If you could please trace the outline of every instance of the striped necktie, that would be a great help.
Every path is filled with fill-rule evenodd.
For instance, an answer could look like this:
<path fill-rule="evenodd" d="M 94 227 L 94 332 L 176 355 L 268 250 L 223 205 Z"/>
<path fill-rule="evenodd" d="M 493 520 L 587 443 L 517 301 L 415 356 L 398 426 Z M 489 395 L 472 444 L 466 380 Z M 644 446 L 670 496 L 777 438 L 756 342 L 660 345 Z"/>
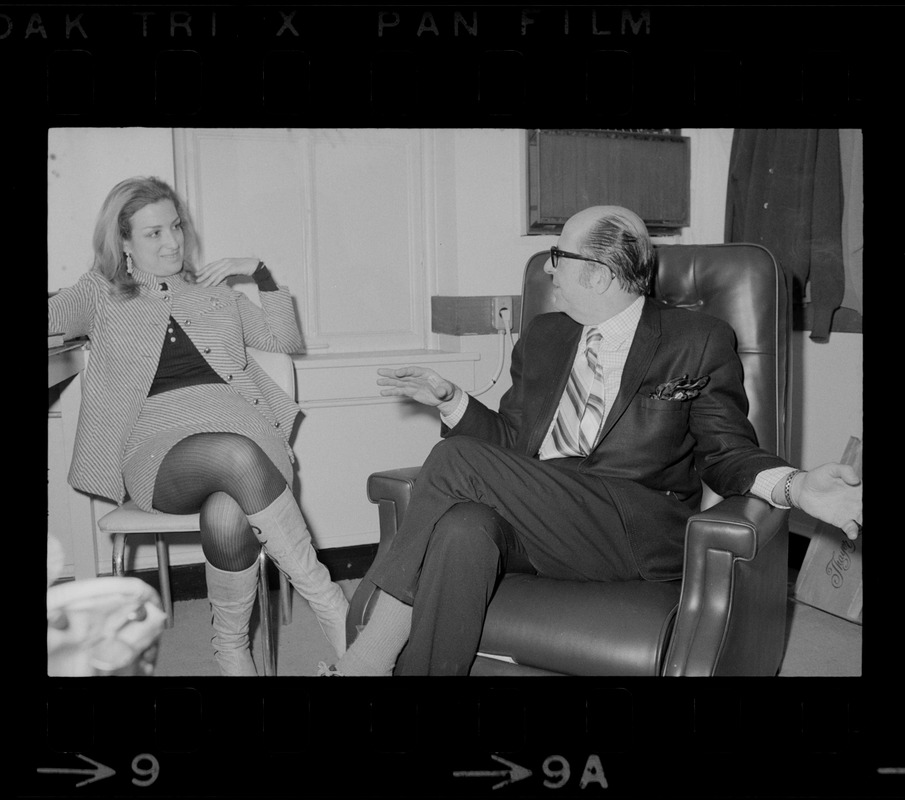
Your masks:
<path fill-rule="evenodd" d="M 591 375 L 590 386 L 586 386 L 587 373 L 576 364 L 571 373 L 566 388 L 568 402 L 564 401 L 560 404 L 558 416 L 553 431 L 553 443 L 556 450 L 564 457 L 589 455 L 595 445 L 601 429 L 605 410 L 604 388 L 602 370 L 598 361 L 598 350 L 603 337 L 598 330 L 592 329 L 587 336 L 586 358 Z"/>

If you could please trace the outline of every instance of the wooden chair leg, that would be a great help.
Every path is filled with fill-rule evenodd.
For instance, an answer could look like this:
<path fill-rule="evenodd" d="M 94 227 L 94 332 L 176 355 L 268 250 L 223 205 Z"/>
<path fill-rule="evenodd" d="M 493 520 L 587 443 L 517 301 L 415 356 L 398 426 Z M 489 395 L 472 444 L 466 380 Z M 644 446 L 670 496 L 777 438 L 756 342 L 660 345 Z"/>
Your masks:
<path fill-rule="evenodd" d="M 258 560 L 259 569 L 258 592 L 259 607 L 263 649 L 264 667 L 265 676 L 276 676 L 276 653 L 272 629 L 271 608 L 268 577 L 267 572 L 268 559 L 262 547 Z"/>
<path fill-rule="evenodd" d="M 174 612 L 171 592 L 170 579 L 170 567 L 168 555 L 168 548 L 164 537 L 159 534 L 155 534 L 155 539 L 157 551 L 158 565 L 158 571 L 160 587 L 160 594 L 167 617 L 165 627 L 169 628 L 173 627 L 174 621 Z"/>
<path fill-rule="evenodd" d="M 120 532 L 115 534 L 113 542 L 112 567 L 114 575 L 119 576 L 124 576 L 124 556 L 126 533 Z"/>

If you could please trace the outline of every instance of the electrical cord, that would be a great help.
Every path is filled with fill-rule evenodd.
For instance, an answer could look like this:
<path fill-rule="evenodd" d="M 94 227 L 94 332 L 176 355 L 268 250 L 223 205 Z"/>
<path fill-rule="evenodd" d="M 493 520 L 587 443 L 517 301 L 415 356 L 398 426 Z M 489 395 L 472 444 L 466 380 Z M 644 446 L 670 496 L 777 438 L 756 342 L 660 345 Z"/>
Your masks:
<path fill-rule="evenodd" d="M 479 389 L 468 393 L 469 395 L 475 397 L 485 393 L 495 386 L 502 372 L 505 361 L 505 339 L 507 335 L 513 348 L 514 346 L 514 340 L 512 335 L 511 312 L 510 308 L 504 308 L 500 310 L 500 315 L 503 321 L 505 328 L 498 331 L 499 337 L 499 351 L 497 368 L 494 375 L 487 384 Z"/>
<path fill-rule="evenodd" d="M 500 312 L 504 322 L 506 332 L 509 338 L 510 346 L 514 349 L 515 344 L 512 332 L 511 313 L 508 308 L 504 308 Z"/>

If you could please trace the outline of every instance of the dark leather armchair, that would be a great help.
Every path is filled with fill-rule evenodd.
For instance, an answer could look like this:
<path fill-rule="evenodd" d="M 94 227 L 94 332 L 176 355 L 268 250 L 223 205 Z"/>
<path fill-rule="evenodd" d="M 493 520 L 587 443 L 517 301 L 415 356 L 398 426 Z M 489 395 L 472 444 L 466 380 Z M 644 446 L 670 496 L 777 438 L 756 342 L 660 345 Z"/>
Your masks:
<path fill-rule="evenodd" d="M 723 499 L 706 490 L 702 511 L 689 520 L 686 533 L 684 574 L 681 580 L 664 582 L 633 581 L 610 583 L 552 580 L 525 573 L 505 574 L 490 604 L 472 675 L 666 675 L 673 676 L 774 675 L 780 666 L 785 642 L 787 582 L 788 513 L 750 495 Z M 787 342 L 792 325 L 787 280 L 769 252 L 756 244 L 660 246 L 652 295 L 661 302 L 705 312 L 728 321 L 736 331 L 749 403 L 749 415 L 762 447 L 784 457 L 788 455 L 789 361 Z M 379 506 L 380 536 L 377 559 L 386 551 L 404 514 L 419 470 L 414 468 L 375 473 L 368 478 L 368 498 Z M 547 251 L 532 256 L 525 269 L 520 331 L 534 315 L 552 310 L 550 277 L 543 272 Z M 365 577 L 352 599 L 346 630 L 350 644 L 366 620 L 376 587 Z"/>

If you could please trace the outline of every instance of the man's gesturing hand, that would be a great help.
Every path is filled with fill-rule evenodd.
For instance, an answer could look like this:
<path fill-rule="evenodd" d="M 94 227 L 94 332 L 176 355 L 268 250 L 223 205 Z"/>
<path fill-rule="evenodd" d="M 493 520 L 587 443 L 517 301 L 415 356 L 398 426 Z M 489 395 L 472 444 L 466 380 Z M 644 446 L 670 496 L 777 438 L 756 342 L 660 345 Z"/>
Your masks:
<path fill-rule="evenodd" d="M 454 409 L 462 391 L 456 385 L 445 379 L 432 369 L 424 367 L 407 366 L 394 369 L 384 368 L 378 369 L 378 374 L 383 376 L 377 380 L 377 384 L 383 387 L 379 393 L 383 396 L 404 396 L 426 405 L 440 408 L 441 412 Z"/>

